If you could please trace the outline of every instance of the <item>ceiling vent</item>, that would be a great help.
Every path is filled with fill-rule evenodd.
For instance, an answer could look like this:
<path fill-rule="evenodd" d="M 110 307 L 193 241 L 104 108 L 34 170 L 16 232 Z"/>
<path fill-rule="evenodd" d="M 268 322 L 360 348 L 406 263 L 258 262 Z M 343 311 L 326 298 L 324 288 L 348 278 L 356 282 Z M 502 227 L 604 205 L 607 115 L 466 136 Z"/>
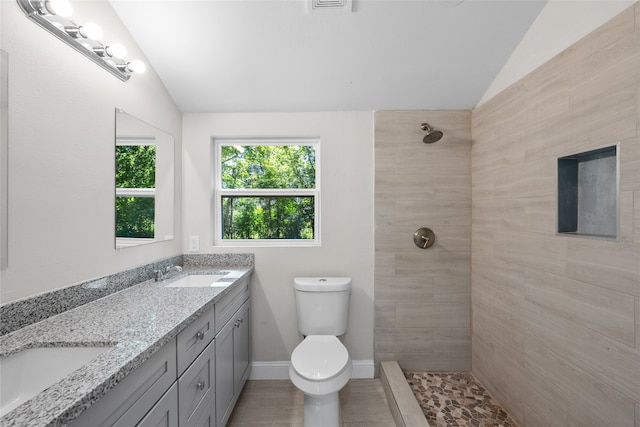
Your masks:
<path fill-rule="evenodd" d="M 352 0 L 308 0 L 308 9 L 309 13 L 348 13 L 352 12 Z"/>

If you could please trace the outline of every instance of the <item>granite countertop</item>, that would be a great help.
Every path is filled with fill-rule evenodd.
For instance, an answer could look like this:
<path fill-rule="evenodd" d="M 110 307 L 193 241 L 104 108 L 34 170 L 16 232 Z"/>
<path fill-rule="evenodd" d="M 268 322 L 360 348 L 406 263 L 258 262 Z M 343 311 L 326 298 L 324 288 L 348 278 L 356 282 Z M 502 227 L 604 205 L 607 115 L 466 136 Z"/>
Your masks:
<path fill-rule="evenodd" d="M 233 267 L 228 269 L 198 267 L 185 269 L 162 282 L 147 281 L 25 327 L 0 338 L 0 357 L 33 347 L 102 346 L 112 347 L 92 361 L 7 414 L 0 419 L 0 426 L 62 426 L 66 425 L 150 357 L 238 284 L 240 280 L 251 275 L 252 268 Z M 230 273 L 216 284 L 230 284 L 225 288 L 166 287 L 173 281 L 190 274 L 214 274 L 222 270 Z"/>

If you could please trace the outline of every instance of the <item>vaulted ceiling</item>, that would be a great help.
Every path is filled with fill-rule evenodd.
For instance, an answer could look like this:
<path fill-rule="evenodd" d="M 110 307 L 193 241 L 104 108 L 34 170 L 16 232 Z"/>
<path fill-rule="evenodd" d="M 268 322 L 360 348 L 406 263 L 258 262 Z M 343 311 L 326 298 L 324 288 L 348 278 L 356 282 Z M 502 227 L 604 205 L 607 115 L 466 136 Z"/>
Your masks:
<path fill-rule="evenodd" d="M 352 12 L 310 13 L 306 0 L 131 0 L 111 2 L 113 7 L 138 43 L 182 112 L 328 111 L 398 109 L 470 109 L 476 105 L 544 6 L 546 1 L 506 0 L 495 1 L 475 0 L 353 0 Z"/>

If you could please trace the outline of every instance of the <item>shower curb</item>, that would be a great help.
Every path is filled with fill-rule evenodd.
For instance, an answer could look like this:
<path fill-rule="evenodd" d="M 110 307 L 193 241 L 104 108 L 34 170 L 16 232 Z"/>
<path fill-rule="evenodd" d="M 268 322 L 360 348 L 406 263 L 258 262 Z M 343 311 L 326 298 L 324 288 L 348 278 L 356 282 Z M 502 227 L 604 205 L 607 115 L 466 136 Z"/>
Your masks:
<path fill-rule="evenodd" d="M 429 427 L 427 420 L 400 368 L 396 361 L 385 361 L 381 362 L 380 379 L 391 411 L 395 422 L 398 427 Z"/>

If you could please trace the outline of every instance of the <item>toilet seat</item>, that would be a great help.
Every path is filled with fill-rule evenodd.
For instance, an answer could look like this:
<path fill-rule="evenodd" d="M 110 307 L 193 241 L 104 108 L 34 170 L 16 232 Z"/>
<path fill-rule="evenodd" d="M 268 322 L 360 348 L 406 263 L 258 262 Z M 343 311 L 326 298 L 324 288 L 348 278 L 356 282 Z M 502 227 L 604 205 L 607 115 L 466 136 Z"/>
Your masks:
<path fill-rule="evenodd" d="M 339 375 L 346 369 L 351 366 L 348 352 L 346 348 L 336 336 L 328 335 L 310 335 L 305 338 L 294 350 L 291 357 L 291 366 L 298 375 L 309 381 L 323 381 Z"/>

